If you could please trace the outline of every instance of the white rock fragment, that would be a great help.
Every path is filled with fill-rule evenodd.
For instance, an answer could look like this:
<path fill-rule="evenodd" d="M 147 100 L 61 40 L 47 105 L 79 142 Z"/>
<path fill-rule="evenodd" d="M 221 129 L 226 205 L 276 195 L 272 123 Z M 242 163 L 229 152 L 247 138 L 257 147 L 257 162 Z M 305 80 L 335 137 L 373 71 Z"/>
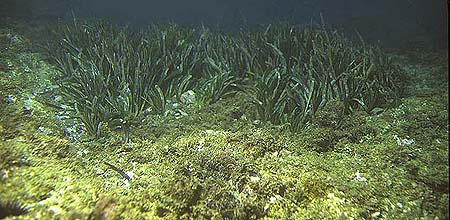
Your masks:
<path fill-rule="evenodd" d="M 82 157 L 87 155 L 89 152 L 88 150 L 84 149 L 82 150 L 80 150 L 76 152 L 76 156 L 78 157 Z"/>
<path fill-rule="evenodd" d="M 280 195 L 275 195 L 269 198 L 269 203 L 267 203 L 264 207 L 264 211 L 268 210 L 268 209 L 270 205 L 271 204 L 275 203 L 277 199 L 278 200 L 282 198 Z"/>
<path fill-rule="evenodd" d="M 329 193 L 327 196 L 327 198 L 331 199 L 335 198 L 335 197 L 334 193 Z"/>
<path fill-rule="evenodd" d="M 205 132 L 205 135 L 219 135 L 219 131 L 209 130 L 210 129 L 206 130 L 205 130 L 204 134 Z"/>
<path fill-rule="evenodd" d="M 269 200 L 270 205 L 271 204 L 276 203 L 274 202 L 278 199 L 275 197 L 270 197 Z"/>
<path fill-rule="evenodd" d="M 362 182 L 366 182 L 367 180 L 364 176 L 363 178 L 359 172 L 358 170 L 355 174 L 355 176 L 353 180 L 355 181 Z"/>
<path fill-rule="evenodd" d="M 371 214 L 371 217 L 374 218 L 381 218 L 382 217 L 380 212 L 375 212 Z"/>
<path fill-rule="evenodd" d="M 189 90 L 185 92 L 181 95 L 180 100 L 183 104 L 187 105 L 190 104 L 194 104 L 196 101 L 195 92 L 191 90 Z"/>
<path fill-rule="evenodd" d="M 133 179 L 134 175 L 134 172 L 130 171 L 126 171 L 125 173 L 131 178 L 129 179 Z"/>
<path fill-rule="evenodd" d="M 399 137 L 396 135 L 394 135 L 395 140 L 396 139 L 398 146 L 406 146 L 404 145 L 408 146 L 412 145 L 416 142 L 412 139 L 408 139 L 408 138 L 403 139 Z"/>
<path fill-rule="evenodd" d="M 254 183 L 258 182 L 260 179 L 258 176 L 250 176 L 250 181 Z"/>

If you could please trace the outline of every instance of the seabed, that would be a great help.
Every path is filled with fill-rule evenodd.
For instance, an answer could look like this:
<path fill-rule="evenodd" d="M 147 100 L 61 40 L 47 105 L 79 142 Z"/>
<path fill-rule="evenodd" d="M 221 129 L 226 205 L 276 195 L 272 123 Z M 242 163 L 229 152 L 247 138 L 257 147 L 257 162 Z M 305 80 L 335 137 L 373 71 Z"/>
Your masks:
<path fill-rule="evenodd" d="M 94 139 L 83 133 L 75 139 L 67 134 L 63 118 L 54 107 L 48 105 L 44 92 L 53 86 L 52 75 L 58 70 L 38 51 L 32 34 L 26 32 L 27 28 L 19 25 L 0 29 L 0 174 L 1 215 L 8 211 L 7 202 L 16 201 L 25 211 L 17 216 L 11 215 L 5 219 L 449 219 L 448 58 L 446 53 L 420 49 L 391 50 L 386 52 L 407 75 L 404 85 L 405 90 L 398 105 L 370 114 L 364 111 L 357 111 L 341 117 L 339 129 L 330 122 L 336 119 L 339 103 L 331 102 L 316 113 L 316 121 L 311 126 L 294 133 L 284 126 L 261 122 L 254 117 L 250 100 L 238 94 L 201 107 L 192 105 L 173 115 L 152 118 L 145 123 L 130 130 L 129 139 L 124 141 L 123 131 L 110 129 L 102 123 L 102 135 Z"/>

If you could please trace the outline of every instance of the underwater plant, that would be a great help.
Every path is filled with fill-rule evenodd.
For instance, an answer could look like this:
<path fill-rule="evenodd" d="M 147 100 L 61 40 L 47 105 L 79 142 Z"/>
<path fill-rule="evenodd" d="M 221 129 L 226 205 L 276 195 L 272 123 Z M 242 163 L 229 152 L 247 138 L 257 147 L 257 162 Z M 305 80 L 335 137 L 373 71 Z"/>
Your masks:
<path fill-rule="evenodd" d="M 0 219 L 3 219 L 7 217 L 18 216 L 23 215 L 29 213 L 29 209 L 25 206 L 21 204 L 17 201 L 9 201 L 5 203 L 0 203 Z"/>
<path fill-rule="evenodd" d="M 265 65 L 259 65 L 259 68 L 254 70 L 256 73 L 252 73 L 255 83 L 251 88 L 249 94 L 252 98 L 256 107 L 258 115 L 263 122 L 267 122 L 269 121 L 275 124 L 279 124 L 284 113 L 287 102 L 286 97 L 287 73 L 287 65 L 282 52 L 275 46 L 269 43 L 265 46 L 270 50 L 271 50 L 275 57 L 271 60 L 265 62 Z M 279 59 L 280 65 L 275 64 Z"/>
<path fill-rule="evenodd" d="M 238 81 L 230 72 L 229 70 L 225 70 L 222 66 L 218 66 L 213 59 L 209 58 L 207 60 L 209 66 L 207 69 L 207 74 L 206 78 L 201 81 L 199 86 L 204 98 L 208 100 L 209 104 L 212 104 L 216 102 L 221 98 L 224 98 L 235 93 L 239 90 Z"/>
<path fill-rule="evenodd" d="M 329 100 L 337 99 L 344 103 L 346 113 L 349 114 L 356 110 L 363 110 L 370 113 L 376 107 L 388 106 L 396 103 L 400 92 L 399 79 L 402 74 L 398 67 L 394 64 L 377 48 L 372 47 L 363 43 L 359 45 L 353 44 L 335 31 L 328 30 L 324 25 L 316 27 L 312 26 L 301 29 L 295 26 L 282 25 L 274 26 L 269 25 L 265 29 L 255 33 L 248 34 L 243 41 L 247 50 L 256 55 L 248 69 L 249 73 L 257 73 L 253 84 L 248 86 L 255 91 L 273 91 L 273 94 L 260 94 L 255 104 L 259 118 L 263 121 L 269 121 L 274 124 L 286 123 L 290 125 L 291 130 L 295 131 L 303 127 L 314 115 L 317 110 L 324 107 Z M 257 80 L 269 76 L 271 71 L 279 71 L 281 76 L 271 76 L 272 80 L 260 82 Z M 253 98 L 257 93 L 247 93 Z M 277 83 L 273 83 L 273 79 L 278 79 Z M 268 115 L 276 115 L 276 117 L 268 117 Z M 271 100 L 261 101 L 262 98 Z M 277 107 L 272 107 L 276 103 Z"/>
<path fill-rule="evenodd" d="M 194 41 L 189 30 L 180 28 L 174 25 L 163 28 L 156 26 L 147 31 L 134 33 L 126 28 L 121 28 L 105 23 L 75 23 L 71 26 L 67 26 L 56 51 L 52 51 L 50 55 L 59 69 L 60 87 L 63 94 L 73 108 L 76 116 L 82 123 L 85 129 L 90 135 L 99 136 L 99 127 L 102 122 L 107 123 L 112 127 L 121 128 L 125 134 L 125 140 L 128 139 L 129 129 L 149 113 L 166 115 L 166 104 L 169 99 L 179 99 L 182 93 L 192 88 L 192 73 L 203 61 L 199 58 L 198 53 L 193 45 Z"/>
<path fill-rule="evenodd" d="M 99 136 L 99 129 L 101 122 L 123 130 L 127 141 L 130 128 L 137 125 L 149 114 L 158 114 L 163 116 L 167 115 L 167 103 L 179 102 L 182 94 L 191 89 L 197 91 L 200 101 L 211 104 L 242 91 L 253 101 L 259 120 L 277 125 L 288 124 L 293 132 L 305 126 L 313 118 L 316 111 L 326 105 L 327 101 L 336 99 L 342 101 L 347 115 L 356 110 L 364 110 L 370 114 L 375 107 L 383 107 L 395 104 L 400 92 L 399 79 L 401 72 L 379 49 L 363 43 L 357 45 L 349 41 L 335 31 L 329 30 L 325 25 L 304 27 L 284 25 L 268 26 L 261 30 L 241 32 L 239 36 L 230 36 L 204 29 L 199 34 L 193 29 L 173 25 L 155 25 L 145 31 L 134 31 L 127 28 L 121 28 L 105 23 L 75 23 L 71 26 L 67 26 L 60 42 L 50 55 L 59 69 L 61 90 L 89 134 Z"/>
<path fill-rule="evenodd" d="M 254 87 L 250 87 L 248 94 L 252 99 L 257 111 L 258 115 L 263 122 L 271 122 L 276 124 L 280 123 L 282 117 L 284 113 L 286 104 L 286 84 L 287 82 L 284 76 L 277 70 L 272 71 L 260 74 L 255 74 L 255 79 L 256 83 Z"/>

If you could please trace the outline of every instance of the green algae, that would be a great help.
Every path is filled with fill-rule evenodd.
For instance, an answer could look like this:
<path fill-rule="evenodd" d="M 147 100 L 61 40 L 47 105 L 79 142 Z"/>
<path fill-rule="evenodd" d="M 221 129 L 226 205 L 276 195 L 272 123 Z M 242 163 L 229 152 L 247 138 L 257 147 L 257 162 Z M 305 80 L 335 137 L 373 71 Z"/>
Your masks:
<path fill-rule="evenodd" d="M 346 116 L 342 111 L 342 102 L 331 102 L 315 116 L 310 127 L 295 134 L 289 132 L 287 127 L 259 124 L 247 100 L 238 95 L 209 105 L 182 108 L 185 114 L 180 117 L 174 114 L 164 118 L 155 117 L 131 129 L 129 142 L 124 143 L 122 132 L 103 127 L 100 139 L 92 140 L 83 136 L 73 141 L 61 131 L 66 124 L 57 117 L 56 109 L 44 104 L 46 98 L 31 91 L 45 91 L 47 80 L 53 69 L 38 55 L 26 52 L 27 43 L 11 45 L 24 54 L 16 56 L 2 50 L 11 67 L 1 71 L 1 95 L 0 142 L 1 168 L 0 191 L 3 200 L 17 200 L 30 208 L 30 213 L 20 217 L 26 219 L 329 219 L 435 219 L 448 219 L 449 184 L 448 153 L 448 96 L 441 91 L 448 90 L 448 79 L 437 86 L 430 86 L 431 78 L 442 78 L 442 72 L 449 68 L 443 63 L 417 63 L 417 56 L 412 59 L 405 56 L 402 65 L 411 76 L 408 82 L 410 90 L 399 106 L 372 115 L 362 111 Z M 104 164 L 105 161 L 118 166 L 132 178 L 131 182 Z M 31 112 L 24 112 L 24 103 L 31 102 Z M 13 94 L 17 101 L 5 101 L 7 96 Z M 37 65 L 31 66 L 35 71 L 27 71 L 30 62 Z"/>

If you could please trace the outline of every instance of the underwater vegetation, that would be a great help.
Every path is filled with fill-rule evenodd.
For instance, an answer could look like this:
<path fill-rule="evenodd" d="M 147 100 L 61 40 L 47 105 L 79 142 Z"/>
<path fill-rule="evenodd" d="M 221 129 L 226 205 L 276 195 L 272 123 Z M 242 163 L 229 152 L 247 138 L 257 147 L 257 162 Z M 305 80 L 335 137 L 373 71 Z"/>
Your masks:
<path fill-rule="evenodd" d="M 123 130 L 127 141 L 130 128 L 137 125 L 149 114 L 156 114 L 166 116 L 171 103 L 180 103 L 182 95 L 189 90 L 195 91 L 198 105 L 212 104 L 221 99 L 240 92 L 246 95 L 253 103 L 258 119 L 265 123 L 269 122 L 275 125 L 288 124 L 292 131 L 297 131 L 306 125 L 318 110 L 324 107 L 329 100 L 337 100 L 342 101 L 346 114 L 360 109 L 370 113 L 376 108 L 384 108 L 397 104 L 401 90 L 400 81 L 403 72 L 379 49 L 362 43 L 358 44 L 352 43 L 336 32 L 322 26 L 311 26 L 302 28 L 288 25 L 270 25 L 233 36 L 211 31 L 205 28 L 199 30 L 175 25 L 161 26 L 155 25 L 146 30 L 133 30 L 129 28 L 119 27 L 103 22 L 75 22 L 61 30 L 58 43 L 49 46 L 49 54 L 58 68 L 60 73 L 58 80 L 67 105 L 71 107 L 90 135 L 99 137 L 101 123 Z"/>
<path fill-rule="evenodd" d="M 9 201 L 5 203 L 0 203 L 0 219 L 3 219 L 7 217 L 10 217 L 23 215 L 28 213 L 29 211 L 25 206 L 16 201 Z"/>
<path fill-rule="evenodd" d="M 335 31 L 322 25 L 302 27 L 276 24 L 231 34 L 176 25 L 157 25 L 144 29 L 114 26 L 106 22 L 78 21 L 71 24 L 29 27 L 0 30 L 0 159 L 0 191 L 3 207 L 24 207 L 28 211 L 8 219 L 319 219 L 448 219 L 449 184 L 448 145 L 448 56 L 434 51 L 389 51 L 360 42 L 351 42 Z M 42 42 L 50 42 L 44 49 L 36 46 Z M 17 205 L 7 205 L 7 201 L 19 201 Z"/>

